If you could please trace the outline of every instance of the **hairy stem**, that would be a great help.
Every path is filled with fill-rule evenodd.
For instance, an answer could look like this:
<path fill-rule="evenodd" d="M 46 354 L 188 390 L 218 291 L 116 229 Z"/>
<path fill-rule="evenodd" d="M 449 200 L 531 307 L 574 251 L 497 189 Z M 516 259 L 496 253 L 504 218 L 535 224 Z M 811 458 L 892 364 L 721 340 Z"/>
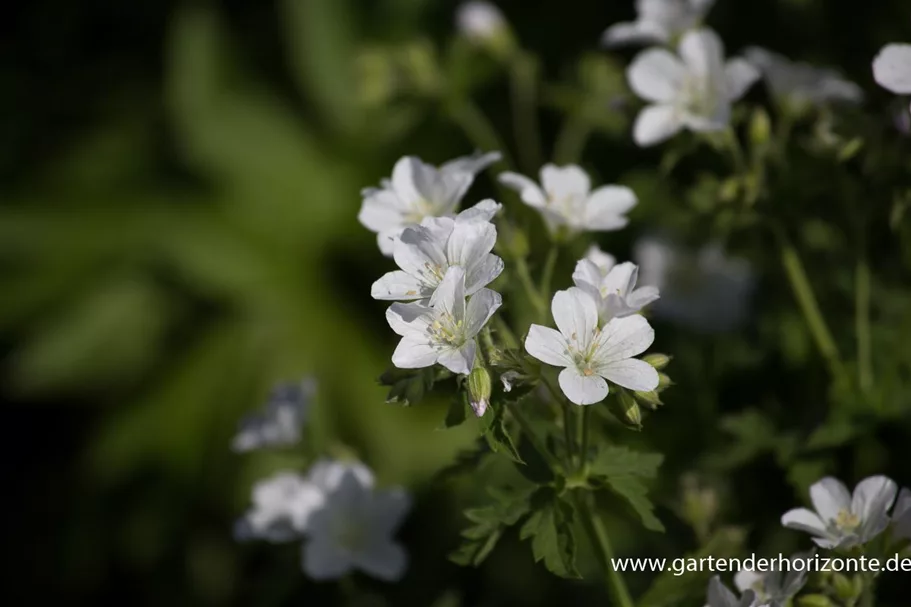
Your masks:
<path fill-rule="evenodd" d="M 597 514 L 588 494 L 579 491 L 577 501 L 581 516 L 581 521 L 593 546 L 598 561 L 603 573 L 608 590 L 616 607 L 634 607 L 634 603 L 621 574 L 613 567 L 614 553 L 606 529 Z"/>

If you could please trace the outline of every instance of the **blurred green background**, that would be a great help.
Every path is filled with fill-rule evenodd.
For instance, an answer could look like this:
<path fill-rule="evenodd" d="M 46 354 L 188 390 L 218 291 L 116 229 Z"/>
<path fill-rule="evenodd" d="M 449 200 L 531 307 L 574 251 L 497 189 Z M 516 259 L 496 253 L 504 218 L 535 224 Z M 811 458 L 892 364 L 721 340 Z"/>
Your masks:
<path fill-rule="evenodd" d="M 387 404 L 378 382 L 396 342 L 383 317 L 384 304 L 369 299 L 370 284 L 391 266 L 356 219 L 362 187 L 375 184 L 406 153 L 437 163 L 471 152 L 480 142 L 464 133 L 464 100 L 473 99 L 495 125 L 514 156 L 508 79 L 494 60 L 454 37 L 455 2 L 420 0 L 310 0 L 205 2 L 13 0 L 0 23 L 0 343 L 8 439 L 3 441 L 13 578 L 2 591 L 13 599 L 63 604 L 240 605 L 337 604 L 336 587 L 307 584 L 299 570 L 298 546 L 235 545 L 229 531 L 247 505 L 250 483 L 273 469 L 296 465 L 294 453 L 237 456 L 228 449 L 239 416 L 260 404 L 274 381 L 313 374 L 320 380 L 320 417 L 335 449 L 345 444 L 378 471 L 381 481 L 409 485 L 417 494 L 417 508 L 402 532 L 416 565 L 400 587 L 365 584 L 392 605 L 473 605 L 545 605 L 604 599 L 598 587 L 551 580 L 517 541 L 506 542 L 483 570 L 460 570 L 446 560 L 462 524 L 458 508 L 472 498 L 472 482 L 429 484 L 432 477 L 475 439 L 474 427 L 439 431 L 445 401 L 408 408 Z M 777 517 L 797 502 L 802 487 L 826 470 L 855 481 L 860 473 L 885 472 L 906 483 L 910 367 L 898 344 L 909 335 L 909 238 L 895 236 L 885 225 L 891 196 L 858 177 L 851 190 L 870 211 L 870 259 L 881 277 L 874 280 L 877 357 L 896 363 L 891 391 L 875 416 L 863 411 L 863 430 L 821 444 L 820 452 L 786 466 L 772 456 L 779 427 L 807 434 L 829 419 L 837 403 L 775 258 L 764 257 L 762 238 L 747 235 L 736 244 L 758 272 L 755 314 L 749 325 L 731 334 L 705 335 L 658 323 L 656 349 L 676 355 L 666 407 L 632 440 L 668 454 L 656 492 L 667 536 L 628 530 L 617 513 L 620 554 L 679 556 L 698 544 L 677 511 L 681 475 L 697 467 L 719 493 L 726 515 L 752 547 L 777 533 Z M 624 258 L 639 234 L 669 229 L 694 245 L 709 240 L 712 229 L 674 215 L 686 208 L 684 186 L 653 178 L 660 153 L 635 149 L 627 133 L 633 110 L 609 104 L 622 90 L 621 68 L 633 51 L 607 54 L 596 46 L 606 26 L 632 17 L 632 2 L 616 0 L 498 1 L 522 45 L 539 58 L 542 77 L 562 85 L 542 88 L 544 148 L 551 149 L 567 112 L 595 125 L 582 163 L 601 179 L 633 185 L 643 198 L 627 231 L 600 239 L 603 248 Z M 911 40 L 911 12 L 905 1 L 789 0 L 754 2 L 720 0 L 708 19 L 732 51 L 752 43 L 842 69 L 868 92 L 870 112 L 884 116 L 895 107 L 890 95 L 873 85 L 869 62 L 884 42 Z M 828 173 L 808 168 L 806 220 L 812 272 L 827 311 L 850 326 L 850 239 L 818 186 Z M 479 179 L 464 203 L 499 194 L 487 174 Z M 567 287 L 573 259 L 562 259 L 556 287 Z M 837 418 L 842 430 L 856 419 L 850 411 Z"/>

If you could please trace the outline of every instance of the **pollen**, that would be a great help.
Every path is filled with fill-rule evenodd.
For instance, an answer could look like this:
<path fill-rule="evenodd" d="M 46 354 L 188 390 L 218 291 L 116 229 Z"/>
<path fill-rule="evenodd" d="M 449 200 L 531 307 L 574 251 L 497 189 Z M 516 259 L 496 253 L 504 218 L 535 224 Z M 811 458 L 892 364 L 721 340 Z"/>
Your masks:
<path fill-rule="evenodd" d="M 589 377 L 593 375 L 594 373 L 592 369 L 590 368 L 585 368 L 583 371 L 583 375 L 587 377 Z"/>

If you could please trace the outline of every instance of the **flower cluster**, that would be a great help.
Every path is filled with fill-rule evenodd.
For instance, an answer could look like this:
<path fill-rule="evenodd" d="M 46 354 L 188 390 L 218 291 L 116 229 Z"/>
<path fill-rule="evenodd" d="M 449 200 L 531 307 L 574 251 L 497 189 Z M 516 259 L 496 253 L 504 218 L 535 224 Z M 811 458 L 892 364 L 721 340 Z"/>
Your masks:
<path fill-rule="evenodd" d="M 256 483 L 252 490 L 252 507 L 235 524 L 234 536 L 238 541 L 263 540 L 275 543 L 303 541 L 303 571 L 314 580 L 338 579 L 356 569 L 379 579 L 390 581 L 399 580 L 406 570 L 407 555 L 403 547 L 394 540 L 394 536 L 410 506 L 410 497 L 401 489 L 377 489 L 372 471 L 361 463 L 322 458 L 315 461 L 306 474 L 284 469 Z M 316 384 L 308 379 L 294 384 L 281 384 L 274 389 L 265 413 L 245 420 L 234 442 L 235 449 L 245 451 L 278 446 L 286 447 L 298 442 L 303 418 L 289 414 L 303 409 L 301 402 L 310 407 Z"/>

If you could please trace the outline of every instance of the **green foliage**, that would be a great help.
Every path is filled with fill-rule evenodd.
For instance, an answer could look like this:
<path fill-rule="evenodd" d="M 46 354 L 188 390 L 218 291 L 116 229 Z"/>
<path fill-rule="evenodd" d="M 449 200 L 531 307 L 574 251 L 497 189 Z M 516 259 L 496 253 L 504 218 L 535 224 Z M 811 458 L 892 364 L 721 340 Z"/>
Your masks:
<path fill-rule="evenodd" d="M 484 562 L 508 528 L 516 524 L 533 509 L 531 499 L 534 489 L 522 491 L 498 492 L 493 495 L 493 502 L 487 506 L 466 510 L 464 514 L 473 525 L 462 531 L 463 543 L 459 548 L 450 554 L 450 560 L 464 566 L 478 566 Z"/>
<path fill-rule="evenodd" d="M 581 577 L 576 568 L 576 541 L 574 535 L 574 527 L 576 516 L 573 504 L 563 499 L 548 489 L 540 489 L 531 497 L 532 511 L 520 532 L 520 539 L 530 540 L 535 561 L 542 562 L 548 570 L 558 576 L 566 578 L 577 578 Z"/>
<path fill-rule="evenodd" d="M 661 454 L 635 452 L 624 447 L 609 446 L 601 449 L 591 463 L 590 478 L 598 485 L 609 489 L 624 500 L 637 514 L 645 528 L 654 531 L 665 531 L 661 522 L 654 514 L 654 507 L 647 496 L 648 490 L 646 482 L 655 478 L 658 470 L 664 458 Z"/>

